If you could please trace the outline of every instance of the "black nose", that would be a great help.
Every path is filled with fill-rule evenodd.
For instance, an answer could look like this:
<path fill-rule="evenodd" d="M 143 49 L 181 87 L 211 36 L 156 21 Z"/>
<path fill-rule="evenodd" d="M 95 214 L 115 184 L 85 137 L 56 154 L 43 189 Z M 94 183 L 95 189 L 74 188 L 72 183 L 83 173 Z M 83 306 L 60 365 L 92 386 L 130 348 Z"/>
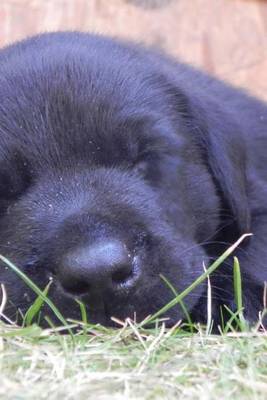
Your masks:
<path fill-rule="evenodd" d="M 136 276 L 133 265 L 133 259 L 123 242 L 115 240 L 105 240 L 107 241 L 98 242 L 90 246 L 78 249 L 65 257 L 63 264 L 58 273 L 59 279 L 64 289 L 71 294 L 76 295 L 82 295 L 88 293 L 110 289 L 114 291 L 129 288 L 134 284 Z"/>

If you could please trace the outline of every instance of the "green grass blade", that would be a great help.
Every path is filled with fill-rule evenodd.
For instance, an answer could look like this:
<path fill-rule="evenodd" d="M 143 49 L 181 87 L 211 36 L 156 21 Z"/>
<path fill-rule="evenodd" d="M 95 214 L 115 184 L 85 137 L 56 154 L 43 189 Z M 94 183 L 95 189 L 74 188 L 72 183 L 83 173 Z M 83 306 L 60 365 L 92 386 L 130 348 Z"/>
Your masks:
<path fill-rule="evenodd" d="M 247 325 L 244 316 L 243 311 L 242 290 L 242 285 L 241 274 L 240 265 L 238 260 L 237 257 L 234 257 L 233 271 L 234 289 L 235 301 L 237 309 L 239 313 L 240 325 L 240 329 L 243 331 L 247 330 Z"/>
<path fill-rule="evenodd" d="M 189 329 L 190 329 L 190 332 L 193 332 L 194 330 L 194 325 L 189 314 L 185 305 L 183 301 L 181 300 L 179 304 L 180 304 L 182 310 L 187 320 Z M 165 276 L 160 274 L 160 278 L 163 280 L 173 293 L 176 298 L 178 295 L 177 291 L 176 290 L 173 286 L 167 279 Z"/>
<path fill-rule="evenodd" d="M 44 303 L 44 298 L 39 295 L 38 296 L 32 305 L 30 306 L 25 314 L 24 319 L 24 324 L 25 326 L 29 326 L 31 325 L 34 318 L 39 313 L 41 308 Z M 50 281 L 42 292 L 46 298 L 50 287 L 52 283 L 52 281 Z"/>
<path fill-rule="evenodd" d="M 237 330 L 243 331 L 241 332 L 247 331 L 247 327 L 245 323 L 245 325 L 242 325 L 242 323 L 240 319 L 240 310 L 236 310 L 234 313 L 228 306 L 224 305 L 225 310 L 229 313 L 230 317 L 227 321 L 227 322 L 223 331 L 224 334 L 228 333 L 230 329 L 233 333 L 234 332 Z"/>
<path fill-rule="evenodd" d="M 0 255 L 0 260 L 5 264 L 23 280 L 27 286 L 31 288 L 44 302 L 48 305 L 55 315 L 64 326 L 68 326 L 67 322 L 63 316 L 51 300 L 46 296 L 44 294 L 40 288 L 25 274 L 22 271 L 6 258 L 4 256 Z M 73 335 L 71 329 L 68 328 L 68 332 L 69 332 L 72 337 Z"/>
<path fill-rule="evenodd" d="M 246 237 L 251 236 L 251 234 L 244 234 L 217 259 L 209 268 L 190 285 L 181 293 L 149 318 L 139 325 L 143 326 L 153 322 L 160 316 L 165 313 L 170 309 L 181 302 L 187 295 L 199 285 L 205 281 L 207 277 L 215 271 L 233 252 L 238 246 Z"/>
<path fill-rule="evenodd" d="M 88 324 L 87 315 L 86 308 L 85 304 L 81 301 L 77 299 L 76 300 L 76 301 L 79 305 L 81 313 L 82 321 L 86 326 Z"/>
<path fill-rule="evenodd" d="M 234 281 L 234 292 L 236 305 L 238 310 L 241 310 L 243 306 L 242 303 L 242 287 L 241 280 L 240 265 L 238 260 L 237 257 L 234 257 L 233 271 Z"/>
<path fill-rule="evenodd" d="M 85 304 L 81 301 L 77 299 L 76 300 L 76 301 L 78 304 L 80 308 L 81 316 L 83 324 L 83 329 L 85 335 L 87 332 L 88 322 L 86 308 Z"/>
<path fill-rule="evenodd" d="M 38 326 L 35 324 L 32 325 L 27 327 L 19 328 L 13 328 L 13 327 L 9 330 L 2 332 L 0 329 L 0 337 L 5 338 L 10 338 L 15 337 L 13 338 L 24 337 L 28 339 L 31 338 L 40 338 L 42 335 L 43 330 Z"/>

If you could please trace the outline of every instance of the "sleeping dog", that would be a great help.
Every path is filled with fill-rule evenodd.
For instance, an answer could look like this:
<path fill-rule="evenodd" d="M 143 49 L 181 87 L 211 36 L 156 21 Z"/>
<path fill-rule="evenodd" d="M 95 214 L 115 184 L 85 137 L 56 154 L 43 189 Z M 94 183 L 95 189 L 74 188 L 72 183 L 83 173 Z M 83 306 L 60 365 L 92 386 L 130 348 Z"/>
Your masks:
<path fill-rule="evenodd" d="M 129 317 L 139 321 L 154 313 L 171 300 L 174 295 L 166 280 L 180 293 L 203 273 L 203 263 L 207 266 L 244 233 L 252 232 L 253 236 L 242 243 L 236 252 L 241 265 L 245 316 L 251 322 L 257 321 L 259 312 L 264 308 L 264 283 L 267 279 L 267 106 L 263 102 L 153 50 L 96 35 L 66 32 L 43 34 L 20 42 L 3 49 L 0 54 L 0 253 L 16 265 L 42 289 L 52 280 L 48 295 L 66 317 L 79 318 L 80 311 L 75 299 L 80 299 L 86 306 L 90 321 L 110 325 L 113 316 L 122 320 Z M 212 293 L 212 313 L 215 323 L 219 323 L 219 313 L 223 304 L 235 311 L 232 259 L 228 259 L 211 277 Z M 36 296 L 13 271 L 0 263 L 0 280 L 5 286 L 8 300 L 5 315 L 13 319 L 18 308 L 24 313 Z M 183 300 L 194 321 L 206 322 L 207 282 L 203 282 Z M 185 317 L 178 304 L 163 315 L 170 325 Z"/>

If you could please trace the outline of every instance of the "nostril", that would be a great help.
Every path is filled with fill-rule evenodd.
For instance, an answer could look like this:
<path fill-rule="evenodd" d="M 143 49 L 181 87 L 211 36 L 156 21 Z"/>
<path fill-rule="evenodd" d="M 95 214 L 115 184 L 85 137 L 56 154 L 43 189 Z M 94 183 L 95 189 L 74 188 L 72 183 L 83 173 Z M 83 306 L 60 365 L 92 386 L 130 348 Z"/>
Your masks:
<path fill-rule="evenodd" d="M 116 284 L 123 284 L 130 280 L 133 276 L 133 272 L 132 270 L 127 267 L 129 266 L 124 267 L 122 266 L 121 268 L 113 273 L 111 279 L 112 277 L 112 282 Z"/>

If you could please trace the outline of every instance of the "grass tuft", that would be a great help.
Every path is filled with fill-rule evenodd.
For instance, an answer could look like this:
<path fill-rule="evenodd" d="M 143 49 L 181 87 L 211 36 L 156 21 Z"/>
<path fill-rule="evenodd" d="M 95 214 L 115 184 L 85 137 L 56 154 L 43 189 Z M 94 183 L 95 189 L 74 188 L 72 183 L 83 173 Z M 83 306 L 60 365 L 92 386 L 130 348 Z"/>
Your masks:
<path fill-rule="evenodd" d="M 178 304 L 181 304 L 184 298 L 193 291 L 196 287 L 202 283 L 226 260 L 241 243 L 245 239 L 252 234 L 244 234 L 231 246 L 214 262 L 212 264 L 209 268 L 190 285 L 181 293 L 179 294 L 172 300 L 155 313 L 150 318 L 145 321 L 145 324 L 149 324 L 155 321 L 159 317 Z"/>
<path fill-rule="evenodd" d="M 46 293 L 46 289 L 43 291 L 25 274 L 23 272 L 4 256 L 0 255 L 0 261 L 1 261 L 5 264 L 24 281 L 27 286 L 33 290 L 38 297 L 33 305 L 33 309 L 31 309 L 30 314 L 31 316 L 33 313 L 40 304 L 42 302 L 46 303 L 50 308 L 54 314 L 58 319 L 66 328 L 71 336 L 72 336 L 72 332 L 70 328 L 69 329 L 68 324 L 66 320 L 58 309 L 54 304 L 48 297 Z M 47 292 L 49 287 L 50 286 L 47 286 Z"/>

